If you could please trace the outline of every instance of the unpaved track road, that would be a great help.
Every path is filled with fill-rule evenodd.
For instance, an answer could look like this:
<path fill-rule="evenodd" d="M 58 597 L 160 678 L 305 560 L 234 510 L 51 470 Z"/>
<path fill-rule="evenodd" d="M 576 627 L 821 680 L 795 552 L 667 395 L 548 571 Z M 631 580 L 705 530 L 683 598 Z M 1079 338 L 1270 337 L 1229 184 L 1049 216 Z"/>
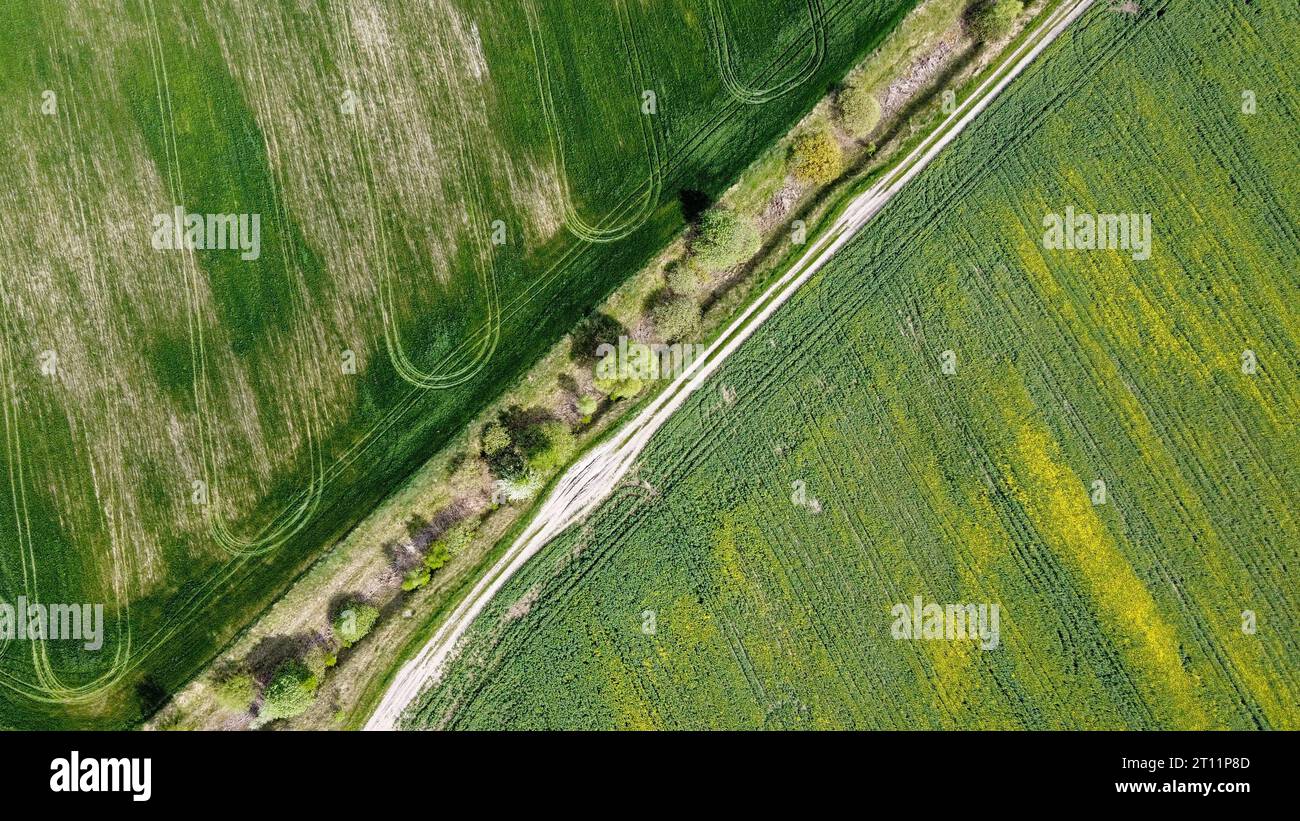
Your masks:
<path fill-rule="evenodd" d="M 396 729 L 401 715 L 426 685 L 437 681 L 453 650 L 471 623 L 514 573 L 562 531 L 591 512 L 616 488 L 654 434 L 686 400 L 749 337 L 1001 93 L 1054 39 L 1092 4 L 1093 0 L 1067 1 L 1037 24 L 1029 36 L 1007 55 L 992 74 L 893 170 L 856 198 L 795 264 L 734 320 L 692 365 L 674 380 L 636 416 L 584 456 L 566 472 L 520 536 L 455 609 L 418 654 L 402 667 L 365 727 L 366 731 Z"/>

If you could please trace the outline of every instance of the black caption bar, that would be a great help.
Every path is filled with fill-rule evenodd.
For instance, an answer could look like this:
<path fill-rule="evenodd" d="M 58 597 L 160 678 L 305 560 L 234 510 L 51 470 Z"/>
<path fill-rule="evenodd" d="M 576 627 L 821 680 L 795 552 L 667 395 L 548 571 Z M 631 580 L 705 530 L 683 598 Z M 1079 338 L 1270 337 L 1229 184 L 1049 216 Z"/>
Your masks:
<path fill-rule="evenodd" d="M 1287 733 L 696 733 L 626 734 L 542 733 L 496 734 L 289 732 L 203 733 L 8 733 L 0 755 L 8 795 L 25 798 L 38 807 L 112 808 L 129 814 L 182 809 L 338 809 L 339 800 L 386 801 L 442 794 L 487 802 L 493 809 L 558 807 L 613 789 L 667 807 L 700 791 L 746 804 L 775 793 L 802 801 L 850 801 L 862 807 L 879 798 L 966 809 L 973 805 L 1041 807 L 1044 799 L 1058 806 L 1125 805 L 1196 801 L 1215 810 L 1240 807 L 1243 802 L 1288 800 L 1294 786 L 1295 736 Z"/>

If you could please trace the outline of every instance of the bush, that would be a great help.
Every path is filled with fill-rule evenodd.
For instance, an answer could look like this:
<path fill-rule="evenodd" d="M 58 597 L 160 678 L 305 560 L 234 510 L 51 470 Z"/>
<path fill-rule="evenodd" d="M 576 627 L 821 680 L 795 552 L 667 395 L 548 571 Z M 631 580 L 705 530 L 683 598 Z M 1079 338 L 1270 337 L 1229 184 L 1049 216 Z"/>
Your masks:
<path fill-rule="evenodd" d="M 448 556 L 456 556 L 468 546 L 476 536 L 477 528 L 475 523 L 471 521 L 463 521 L 450 528 L 438 541 L 435 546 L 441 545 L 445 549 Z"/>
<path fill-rule="evenodd" d="M 791 168 L 796 178 L 802 182 L 818 185 L 826 184 L 837 177 L 842 167 L 842 153 L 838 144 L 828 130 L 820 129 L 815 131 L 807 132 L 796 138 L 791 146 L 790 159 Z"/>
<path fill-rule="evenodd" d="M 970 29 L 973 35 L 981 41 L 997 40 L 1009 35 L 1024 7 L 1022 0 L 989 0 L 976 8 L 970 19 Z"/>
<path fill-rule="evenodd" d="M 598 378 L 593 382 L 593 386 L 599 391 L 607 395 L 611 401 L 616 402 L 625 398 L 633 398 L 643 390 L 644 384 L 638 377 L 617 377 L 604 379 Z"/>
<path fill-rule="evenodd" d="M 673 293 L 685 295 L 696 295 L 705 289 L 709 282 L 709 272 L 692 260 L 689 259 L 671 262 L 664 270 L 664 282 Z"/>
<path fill-rule="evenodd" d="M 422 566 L 429 571 L 431 575 L 442 567 L 451 559 L 452 555 L 445 542 L 439 540 L 433 544 L 425 555 L 422 560 Z"/>
<path fill-rule="evenodd" d="M 603 343 L 616 345 L 620 336 L 626 336 L 628 331 L 620 322 L 608 314 L 597 312 L 585 318 L 572 332 L 570 344 L 570 356 L 571 360 L 582 365 L 592 365 L 598 360 L 597 349 Z"/>
<path fill-rule="evenodd" d="M 502 479 L 497 481 L 495 485 L 497 493 L 508 502 L 526 501 L 534 497 L 541 487 L 542 482 L 541 477 L 531 471 L 515 479 Z"/>
<path fill-rule="evenodd" d="M 314 699 L 319 680 L 303 662 L 296 660 L 289 660 L 279 666 L 265 690 L 263 704 L 258 718 L 260 724 L 284 718 L 290 718 L 300 715 L 310 707 Z"/>
<path fill-rule="evenodd" d="M 484 427 L 481 438 L 481 448 L 483 453 L 489 457 L 497 454 L 511 446 L 512 442 L 509 432 L 500 422 L 492 422 Z"/>
<path fill-rule="evenodd" d="M 522 474 L 525 467 L 524 459 L 517 449 L 510 447 L 486 458 L 486 463 L 491 474 L 498 478 L 515 478 Z"/>
<path fill-rule="evenodd" d="M 326 670 L 337 663 L 337 655 L 331 647 L 320 645 L 314 645 L 307 651 L 304 662 L 313 675 L 317 677 L 318 681 L 324 677 Z"/>
<path fill-rule="evenodd" d="M 518 406 L 512 406 L 502 413 L 500 420 L 510 432 L 515 448 L 527 459 L 546 445 L 546 440 L 540 423 L 550 416 L 544 410 L 539 416 L 538 409 L 526 410 Z"/>
<path fill-rule="evenodd" d="M 576 403 L 577 410 L 582 415 L 581 422 L 584 424 L 590 423 L 599 406 L 599 401 L 597 397 L 589 395 L 584 395 L 579 397 Z"/>
<path fill-rule="evenodd" d="M 454 525 L 441 537 L 431 545 L 422 562 L 424 567 L 432 573 L 438 570 L 467 547 L 472 541 L 476 534 L 476 523 L 467 521 Z"/>
<path fill-rule="evenodd" d="M 214 697 L 218 705 L 229 712 L 243 712 L 248 710 L 256 694 L 256 684 L 251 674 L 246 671 L 237 671 L 214 683 L 213 688 Z"/>
<path fill-rule="evenodd" d="M 368 603 L 355 600 L 347 603 L 334 618 L 332 626 L 335 636 L 344 647 L 349 647 L 368 634 L 378 620 L 379 614 L 378 608 Z"/>
<path fill-rule="evenodd" d="M 491 422 L 484 426 L 481 436 L 481 453 L 492 475 L 501 478 L 512 478 L 519 475 L 524 469 L 524 458 L 520 448 L 526 444 L 527 437 L 521 436 L 506 413 L 501 413 L 496 421 Z"/>
<path fill-rule="evenodd" d="M 695 262 L 706 271 L 721 271 L 732 268 L 754 256 L 761 246 L 761 237 L 751 221 L 728 209 L 714 207 L 706 212 L 700 220 L 696 235 L 691 244 L 691 250 Z M 671 281 L 668 286 L 679 294 L 694 293 L 698 288 L 693 291 L 676 288 Z"/>
<path fill-rule="evenodd" d="M 646 362 L 642 350 L 648 353 L 649 347 L 638 344 L 627 346 L 628 361 L 624 362 L 620 361 L 618 352 L 612 352 L 599 362 L 594 369 L 593 387 L 612 401 L 634 397 L 645 387 L 640 375 Z"/>
<path fill-rule="evenodd" d="M 528 468 L 542 477 L 548 477 L 558 472 L 572 457 L 576 449 L 576 439 L 565 423 L 558 421 L 550 421 L 541 427 L 548 443 L 528 459 Z"/>
<path fill-rule="evenodd" d="M 652 310 L 652 318 L 661 336 L 668 342 L 678 340 L 696 328 L 700 314 L 699 308 L 692 298 L 678 295 L 672 296 L 657 303 Z"/>
<path fill-rule="evenodd" d="M 402 590 L 407 592 L 419 589 L 429 582 L 431 578 L 431 571 L 422 565 L 409 569 L 405 574 L 401 587 Z"/>
<path fill-rule="evenodd" d="M 878 124 L 882 114 L 880 105 L 870 88 L 860 81 L 850 83 L 840 90 L 837 98 L 841 124 L 847 132 L 856 138 L 863 138 L 872 132 Z"/>

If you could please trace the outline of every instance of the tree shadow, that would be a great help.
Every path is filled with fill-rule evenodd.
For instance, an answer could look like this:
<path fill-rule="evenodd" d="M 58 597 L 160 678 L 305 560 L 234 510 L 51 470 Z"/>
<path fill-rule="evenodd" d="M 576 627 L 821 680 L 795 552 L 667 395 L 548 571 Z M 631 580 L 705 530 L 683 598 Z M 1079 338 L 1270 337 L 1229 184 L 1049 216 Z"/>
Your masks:
<path fill-rule="evenodd" d="M 681 189 L 678 194 L 679 204 L 683 218 L 688 223 L 694 223 L 698 221 L 699 217 L 713 205 L 713 198 L 703 191 L 692 189 Z"/>
<path fill-rule="evenodd" d="M 305 632 L 296 634 L 269 636 L 262 639 L 251 649 L 245 659 L 245 664 L 258 682 L 265 687 L 275 672 L 284 662 L 294 659 L 301 659 L 308 649 L 319 642 L 318 634 Z"/>
<path fill-rule="evenodd" d="M 608 314 L 598 311 L 590 314 L 581 321 L 571 334 L 570 353 L 570 360 L 583 367 L 594 365 L 598 358 L 596 352 L 601 344 L 617 344 L 618 337 L 628 335 L 628 329 L 616 319 Z"/>
<path fill-rule="evenodd" d="M 167 689 L 151 677 L 145 676 L 137 684 L 135 688 L 135 696 L 139 709 L 141 717 L 146 719 L 158 713 L 169 701 L 170 695 Z"/>

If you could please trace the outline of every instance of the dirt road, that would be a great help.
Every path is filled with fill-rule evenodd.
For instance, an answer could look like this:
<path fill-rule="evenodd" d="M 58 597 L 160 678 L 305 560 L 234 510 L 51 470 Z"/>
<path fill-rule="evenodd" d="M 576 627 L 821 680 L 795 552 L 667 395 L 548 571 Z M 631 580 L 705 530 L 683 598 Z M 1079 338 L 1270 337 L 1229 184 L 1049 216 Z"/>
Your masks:
<path fill-rule="evenodd" d="M 395 729 L 403 712 L 425 686 L 437 681 L 446 662 L 470 624 L 511 576 L 562 531 L 594 510 L 626 475 L 650 439 L 695 390 L 819 269 L 976 118 L 1059 34 L 1092 5 L 1093 0 L 1071 0 L 1038 22 L 1021 44 L 1010 51 L 997 68 L 943 123 L 881 180 L 853 200 L 831 227 L 817 238 L 801 258 L 723 331 L 701 356 L 633 419 L 575 463 L 566 473 L 507 552 L 472 589 L 420 652 L 400 670 L 364 729 L 371 730 Z"/>

